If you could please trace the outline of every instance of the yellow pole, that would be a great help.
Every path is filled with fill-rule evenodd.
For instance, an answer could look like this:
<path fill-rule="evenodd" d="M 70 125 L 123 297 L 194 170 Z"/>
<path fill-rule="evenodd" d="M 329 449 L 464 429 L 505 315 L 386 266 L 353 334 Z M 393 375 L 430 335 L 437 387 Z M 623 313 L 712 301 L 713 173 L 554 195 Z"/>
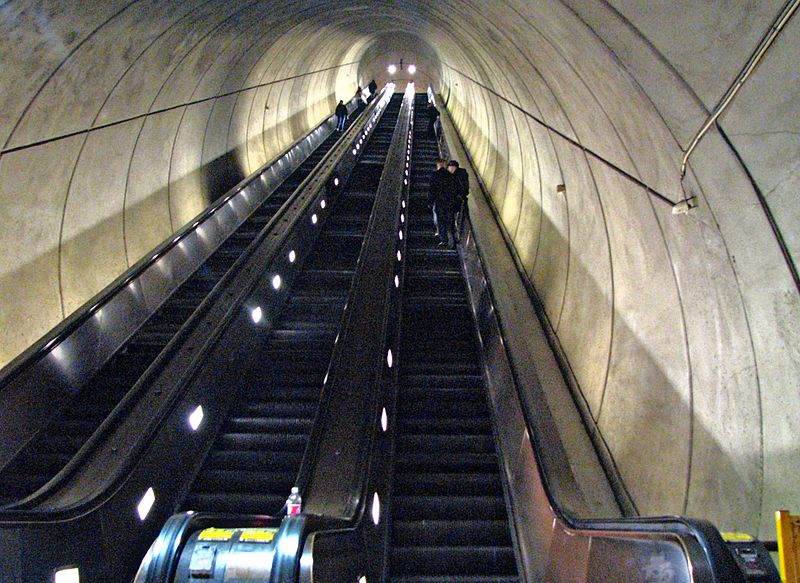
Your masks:
<path fill-rule="evenodd" d="M 800 516 L 791 514 L 787 511 L 776 511 L 776 524 L 780 571 L 783 583 L 800 583 Z"/>

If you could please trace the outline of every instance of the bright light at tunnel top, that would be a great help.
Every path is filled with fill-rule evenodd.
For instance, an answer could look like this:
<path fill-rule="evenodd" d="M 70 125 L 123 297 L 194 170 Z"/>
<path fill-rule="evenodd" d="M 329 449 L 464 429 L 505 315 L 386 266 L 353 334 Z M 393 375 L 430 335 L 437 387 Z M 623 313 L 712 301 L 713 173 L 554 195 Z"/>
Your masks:
<path fill-rule="evenodd" d="M 392 64 L 388 66 L 387 70 L 390 75 L 394 75 L 396 73 L 397 69 L 395 65 L 393 64 Z"/>
<path fill-rule="evenodd" d="M 408 73 L 412 75 L 416 73 L 416 66 L 413 64 L 412 64 L 408 66 Z"/>

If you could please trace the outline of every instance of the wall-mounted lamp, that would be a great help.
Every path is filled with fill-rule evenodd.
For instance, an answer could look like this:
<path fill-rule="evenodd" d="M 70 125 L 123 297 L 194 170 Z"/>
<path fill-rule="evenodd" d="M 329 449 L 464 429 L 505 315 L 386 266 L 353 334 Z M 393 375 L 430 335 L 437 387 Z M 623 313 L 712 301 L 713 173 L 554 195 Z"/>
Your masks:
<path fill-rule="evenodd" d="M 688 214 L 690 210 L 697 206 L 695 197 L 691 197 L 680 201 L 672 206 L 672 214 Z"/>
<path fill-rule="evenodd" d="M 416 66 L 413 64 L 412 64 L 408 66 L 408 73 L 412 75 L 416 73 Z"/>
<path fill-rule="evenodd" d="M 556 188 L 556 189 L 557 194 L 559 194 L 563 196 L 566 195 L 566 188 L 565 184 L 558 184 Z"/>

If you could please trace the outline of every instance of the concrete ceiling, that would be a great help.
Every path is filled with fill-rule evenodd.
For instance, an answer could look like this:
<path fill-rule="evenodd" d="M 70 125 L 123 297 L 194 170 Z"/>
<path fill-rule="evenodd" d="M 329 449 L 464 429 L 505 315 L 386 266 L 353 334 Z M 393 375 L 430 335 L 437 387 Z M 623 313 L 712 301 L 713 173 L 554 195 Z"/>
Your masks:
<path fill-rule="evenodd" d="M 214 197 L 269 160 L 372 78 L 386 80 L 385 65 L 401 57 L 421 67 L 417 78 L 440 92 L 567 357 L 573 378 L 641 514 L 685 513 L 772 538 L 772 511 L 799 508 L 800 426 L 793 422 L 800 403 L 800 307 L 795 266 L 800 255 L 800 114 L 797 60 L 800 30 L 795 16 L 730 107 L 693 153 L 685 180 L 679 174 L 682 152 L 785 4 L 779 1 L 646 2 L 641 0 L 372 1 L 116 0 L 16 0 L 0 4 L 0 329 L 0 365 L 7 362 L 199 212 Z M 673 215 L 670 203 L 690 197 L 698 204 L 688 215 Z"/>

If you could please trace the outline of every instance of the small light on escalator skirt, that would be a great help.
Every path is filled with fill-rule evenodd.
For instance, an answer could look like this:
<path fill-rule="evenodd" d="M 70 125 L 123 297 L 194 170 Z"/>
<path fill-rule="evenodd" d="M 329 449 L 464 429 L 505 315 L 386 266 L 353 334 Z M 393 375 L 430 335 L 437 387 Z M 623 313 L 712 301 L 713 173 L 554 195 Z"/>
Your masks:
<path fill-rule="evenodd" d="M 69 567 L 56 570 L 54 580 L 55 583 L 80 583 L 80 577 L 79 568 L 75 567 Z"/>
<path fill-rule="evenodd" d="M 141 500 L 137 506 L 137 512 L 139 516 L 140 520 L 144 521 L 149 513 L 155 501 L 155 496 L 154 491 L 151 486 L 145 493 Z"/>
<path fill-rule="evenodd" d="M 204 414 L 202 406 L 198 405 L 190 415 L 188 419 L 190 427 L 195 431 L 198 429 L 203 420 Z"/>

